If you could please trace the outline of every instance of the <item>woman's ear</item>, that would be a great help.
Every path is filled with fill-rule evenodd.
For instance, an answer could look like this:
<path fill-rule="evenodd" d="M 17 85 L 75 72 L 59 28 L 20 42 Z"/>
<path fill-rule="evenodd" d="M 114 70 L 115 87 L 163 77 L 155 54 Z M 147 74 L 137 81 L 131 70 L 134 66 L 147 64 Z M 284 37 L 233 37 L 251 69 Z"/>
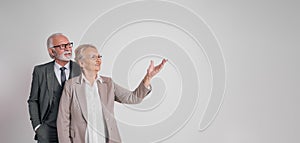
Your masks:
<path fill-rule="evenodd" d="M 85 67 L 84 66 L 84 63 L 81 59 L 78 63 L 81 68 Z"/>

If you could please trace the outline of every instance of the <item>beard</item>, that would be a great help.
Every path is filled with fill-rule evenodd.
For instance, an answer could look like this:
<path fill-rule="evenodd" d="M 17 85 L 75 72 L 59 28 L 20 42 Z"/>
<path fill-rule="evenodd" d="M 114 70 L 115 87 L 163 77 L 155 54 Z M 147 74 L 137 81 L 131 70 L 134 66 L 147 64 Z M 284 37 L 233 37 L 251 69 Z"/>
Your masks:
<path fill-rule="evenodd" d="M 73 54 L 69 51 L 64 51 L 63 53 L 59 55 L 55 54 L 55 58 L 56 58 L 62 61 L 67 61 L 67 62 L 71 60 L 71 56 Z M 71 55 L 65 56 L 65 54 L 71 54 Z"/>

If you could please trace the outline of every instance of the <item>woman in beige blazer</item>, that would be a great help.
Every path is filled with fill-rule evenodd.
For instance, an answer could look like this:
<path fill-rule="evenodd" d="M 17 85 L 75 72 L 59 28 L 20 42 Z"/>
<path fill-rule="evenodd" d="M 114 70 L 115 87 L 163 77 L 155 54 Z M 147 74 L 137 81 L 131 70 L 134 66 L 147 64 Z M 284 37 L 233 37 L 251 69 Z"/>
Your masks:
<path fill-rule="evenodd" d="M 145 96 L 151 91 L 150 81 L 163 67 L 167 60 L 163 59 L 161 63 L 155 67 L 152 60 L 151 63 L 144 78 L 137 88 L 133 91 L 130 91 L 114 83 L 111 78 L 97 75 L 101 68 L 101 57 L 98 52 L 96 46 L 85 44 L 79 46 L 75 51 L 75 60 L 80 66 L 82 71 L 82 75 L 69 80 L 66 82 L 60 101 L 57 122 L 58 138 L 60 143 L 83 143 L 88 142 L 90 136 L 87 135 L 87 128 L 89 123 L 88 114 L 91 104 L 87 104 L 87 93 L 90 94 L 86 89 L 86 83 L 91 86 L 97 85 L 94 87 L 99 91 L 95 94 L 100 96 L 100 100 L 102 112 L 101 118 L 104 126 L 103 132 L 99 132 L 104 139 L 104 142 L 109 143 L 119 143 L 121 140 L 114 114 L 114 101 L 130 104 L 140 103 Z"/>

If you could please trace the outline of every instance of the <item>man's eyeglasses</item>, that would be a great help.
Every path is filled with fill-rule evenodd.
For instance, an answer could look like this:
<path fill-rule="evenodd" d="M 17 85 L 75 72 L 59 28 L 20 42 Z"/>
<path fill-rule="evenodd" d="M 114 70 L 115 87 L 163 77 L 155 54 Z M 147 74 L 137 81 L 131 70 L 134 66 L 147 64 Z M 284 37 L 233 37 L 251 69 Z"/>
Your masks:
<path fill-rule="evenodd" d="M 65 48 L 68 48 L 66 47 L 71 48 L 73 47 L 73 42 L 69 42 L 69 43 L 57 45 L 50 48 L 60 48 L 60 50 L 65 50 Z"/>

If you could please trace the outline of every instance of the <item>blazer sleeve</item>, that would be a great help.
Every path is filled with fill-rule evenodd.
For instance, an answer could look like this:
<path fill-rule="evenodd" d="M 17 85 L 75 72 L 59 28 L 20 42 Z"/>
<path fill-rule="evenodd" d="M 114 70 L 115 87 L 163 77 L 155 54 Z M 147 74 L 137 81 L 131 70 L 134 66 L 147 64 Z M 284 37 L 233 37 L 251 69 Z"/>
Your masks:
<path fill-rule="evenodd" d="M 64 143 L 71 143 L 70 126 L 71 121 L 70 120 L 70 109 L 72 97 L 69 85 L 68 86 L 68 82 L 66 82 L 66 84 L 62 93 L 60 101 L 58 113 L 57 120 L 57 128 L 58 138 L 59 142 Z"/>
<path fill-rule="evenodd" d="M 148 88 L 144 86 L 143 82 L 141 82 L 137 88 L 133 91 L 128 90 L 113 82 L 114 92 L 115 96 L 115 100 L 121 103 L 132 104 L 136 104 L 141 102 L 144 98 L 146 96 L 151 92 L 152 87 L 150 86 L 149 90 Z"/>
<path fill-rule="evenodd" d="M 33 130 L 37 125 L 41 124 L 41 121 L 39 113 L 39 102 L 38 104 L 40 86 L 39 81 L 39 76 L 37 67 L 35 67 L 33 71 L 32 78 L 30 94 L 29 99 L 27 101 L 29 110 L 30 118 L 32 124 Z"/>

